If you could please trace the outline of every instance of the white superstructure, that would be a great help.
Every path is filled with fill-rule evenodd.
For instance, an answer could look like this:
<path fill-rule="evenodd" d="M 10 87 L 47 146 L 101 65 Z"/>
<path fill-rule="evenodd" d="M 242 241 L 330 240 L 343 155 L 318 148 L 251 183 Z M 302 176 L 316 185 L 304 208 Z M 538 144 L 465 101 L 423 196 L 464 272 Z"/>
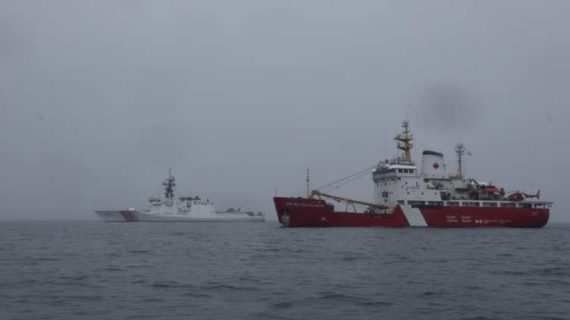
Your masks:
<path fill-rule="evenodd" d="M 403 204 L 402 200 L 409 199 L 413 199 L 419 201 L 441 201 L 442 197 L 441 190 L 436 189 L 431 182 L 427 182 L 421 176 L 417 168 L 413 163 L 407 164 L 397 162 L 393 163 L 382 162 L 373 173 L 373 177 L 375 189 L 375 203 L 387 206 L 392 207 L 398 204 Z"/>
<path fill-rule="evenodd" d="M 190 196 L 176 198 L 174 192 L 176 184 L 173 176 L 169 173 L 169 177 L 164 181 L 165 191 L 164 198 L 154 196 L 149 198 L 149 207 L 144 210 L 136 210 L 132 208 L 127 210 L 96 210 L 95 213 L 104 220 L 110 222 L 134 222 L 141 221 L 158 222 L 181 221 L 193 222 L 204 221 L 264 221 L 264 216 L 260 213 L 235 211 L 229 212 L 217 212 L 213 203 L 207 199 L 206 201 L 198 197 L 188 197 Z"/>
<path fill-rule="evenodd" d="M 476 180 L 463 175 L 462 164 L 462 157 L 466 150 L 462 144 L 457 144 L 456 151 L 458 158 L 458 169 L 456 174 L 449 174 L 445 163 L 443 154 L 439 152 L 428 150 L 423 151 L 420 170 L 411 159 L 412 137 L 409 128 L 409 124 L 406 120 L 403 124 L 404 132 L 394 138 L 398 143 L 398 149 L 403 150 L 403 155 L 397 159 L 381 161 L 373 171 L 374 191 L 374 204 L 390 207 L 398 205 L 404 207 L 418 205 L 441 206 L 455 206 L 520 207 L 550 207 L 550 202 L 539 201 L 540 191 L 534 194 L 517 191 L 507 195 L 504 189 L 489 183 Z"/>

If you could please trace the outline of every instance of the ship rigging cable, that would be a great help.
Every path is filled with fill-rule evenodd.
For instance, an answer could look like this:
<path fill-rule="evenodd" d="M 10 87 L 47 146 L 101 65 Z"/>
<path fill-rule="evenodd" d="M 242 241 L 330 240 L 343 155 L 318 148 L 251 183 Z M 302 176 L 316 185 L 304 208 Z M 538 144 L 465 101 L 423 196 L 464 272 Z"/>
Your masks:
<path fill-rule="evenodd" d="M 339 188 L 351 182 L 361 178 L 371 172 L 369 171 L 377 167 L 377 165 L 374 165 L 358 172 L 337 180 L 330 183 L 317 188 L 314 190 L 319 190 L 331 188 L 330 190 L 334 190 Z"/>

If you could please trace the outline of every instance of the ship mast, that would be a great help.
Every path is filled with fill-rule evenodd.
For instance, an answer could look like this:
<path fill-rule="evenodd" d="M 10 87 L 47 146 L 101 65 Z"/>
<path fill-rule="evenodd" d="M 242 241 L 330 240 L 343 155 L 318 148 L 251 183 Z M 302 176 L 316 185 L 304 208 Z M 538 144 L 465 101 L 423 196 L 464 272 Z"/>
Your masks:
<path fill-rule="evenodd" d="M 174 197 L 174 187 L 176 186 L 175 182 L 175 178 L 172 176 L 171 169 L 169 169 L 169 177 L 163 182 L 163 186 L 165 186 L 165 198 L 168 199 L 173 199 Z"/>
<path fill-rule="evenodd" d="M 307 168 L 306 175 L 306 192 L 307 198 L 310 198 L 311 194 L 310 193 L 310 172 L 309 168 Z"/>
<path fill-rule="evenodd" d="M 403 151 L 403 161 L 407 163 L 412 164 L 411 154 L 411 150 L 413 146 L 411 143 L 413 137 L 409 129 L 409 121 L 405 120 L 402 124 L 402 128 L 404 129 L 403 133 L 396 136 L 395 139 L 398 143 L 397 144 L 397 148 Z"/>
<path fill-rule="evenodd" d="M 460 179 L 463 175 L 462 168 L 462 158 L 466 151 L 466 150 L 463 144 L 462 143 L 458 143 L 456 146 L 455 151 L 457 155 L 458 165 L 457 175 Z"/>

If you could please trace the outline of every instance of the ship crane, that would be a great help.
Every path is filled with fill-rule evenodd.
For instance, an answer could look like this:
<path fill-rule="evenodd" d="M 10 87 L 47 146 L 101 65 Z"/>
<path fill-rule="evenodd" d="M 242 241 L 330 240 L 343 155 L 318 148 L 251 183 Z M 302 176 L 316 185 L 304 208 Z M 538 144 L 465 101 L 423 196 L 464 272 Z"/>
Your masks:
<path fill-rule="evenodd" d="M 349 205 L 352 205 L 353 209 L 356 211 L 355 205 L 361 205 L 368 206 L 367 213 L 376 213 L 376 210 L 381 210 L 381 214 L 386 214 L 389 207 L 384 205 L 377 204 L 356 200 L 344 197 L 337 196 L 324 193 L 317 190 L 312 190 L 309 198 L 316 199 L 314 198 L 321 199 L 322 197 L 331 199 L 340 202 L 345 202 Z"/>

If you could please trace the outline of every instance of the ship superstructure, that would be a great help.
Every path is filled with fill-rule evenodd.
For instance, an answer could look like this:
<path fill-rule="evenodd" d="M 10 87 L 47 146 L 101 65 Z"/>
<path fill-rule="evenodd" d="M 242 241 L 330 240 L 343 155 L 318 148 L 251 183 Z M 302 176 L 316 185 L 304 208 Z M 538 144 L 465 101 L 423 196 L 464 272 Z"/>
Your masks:
<path fill-rule="evenodd" d="M 429 150 L 423 151 L 420 168 L 413 161 L 411 155 L 413 137 L 410 131 L 409 121 L 402 123 L 403 132 L 395 137 L 398 149 L 402 151 L 401 156 L 391 160 L 383 160 L 371 171 L 374 184 L 374 200 L 370 203 L 327 194 L 314 190 L 309 198 L 274 198 L 278 216 L 281 223 L 287 226 L 389 226 L 397 227 L 414 226 L 457 227 L 491 226 L 543 227 L 548 221 L 551 202 L 540 200 L 540 191 L 535 194 L 530 194 L 518 191 L 507 194 L 504 189 L 463 175 L 463 157 L 466 151 L 462 144 L 458 144 L 455 149 L 458 159 L 458 168 L 456 174 L 449 174 L 442 153 Z M 344 211 L 336 211 L 333 203 L 341 203 L 345 207 Z"/>

